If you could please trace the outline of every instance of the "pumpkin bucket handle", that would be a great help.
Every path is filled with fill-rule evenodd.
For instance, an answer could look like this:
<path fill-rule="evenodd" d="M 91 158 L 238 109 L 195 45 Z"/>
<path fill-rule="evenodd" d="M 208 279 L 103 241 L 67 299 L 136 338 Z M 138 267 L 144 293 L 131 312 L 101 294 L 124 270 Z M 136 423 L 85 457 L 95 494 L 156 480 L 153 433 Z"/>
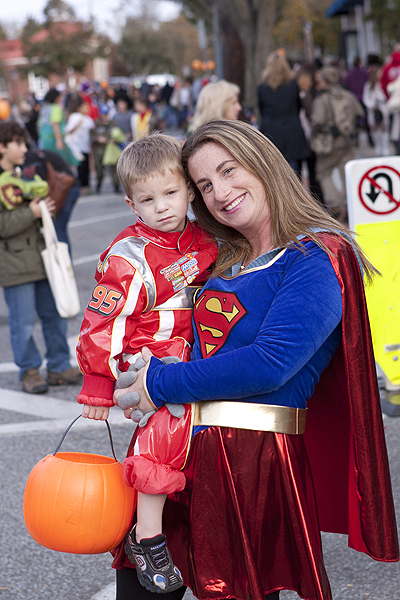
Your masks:
<path fill-rule="evenodd" d="M 69 431 L 74 424 L 82 415 L 78 415 L 70 424 L 64 432 L 60 441 L 56 449 L 53 453 L 53 456 L 59 451 L 64 440 Z M 112 453 L 114 458 L 117 463 L 118 461 L 115 452 L 113 442 L 110 425 L 109 426 L 108 420 L 104 420 L 107 427 L 109 436 Z"/>

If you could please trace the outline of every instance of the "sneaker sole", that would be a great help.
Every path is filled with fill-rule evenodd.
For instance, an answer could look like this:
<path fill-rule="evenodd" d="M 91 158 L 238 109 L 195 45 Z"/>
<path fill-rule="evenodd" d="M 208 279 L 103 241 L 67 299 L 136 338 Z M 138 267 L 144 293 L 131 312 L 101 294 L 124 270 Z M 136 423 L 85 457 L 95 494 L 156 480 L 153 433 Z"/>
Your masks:
<path fill-rule="evenodd" d="M 179 582 L 175 584 L 167 586 L 166 590 L 158 587 L 138 568 L 135 560 L 133 556 L 132 550 L 127 540 L 124 545 L 124 549 L 127 556 L 131 563 L 135 565 L 138 579 L 140 583 L 144 588 L 153 593 L 158 593 L 163 594 L 171 592 L 176 590 L 184 586 L 184 582 Z"/>
<path fill-rule="evenodd" d="M 48 390 L 48 386 L 46 385 L 42 385 L 44 386 L 38 386 L 32 389 L 33 390 L 28 390 L 23 388 L 23 392 L 25 393 L 34 394 L 42 394 L 47 392 Z"/>

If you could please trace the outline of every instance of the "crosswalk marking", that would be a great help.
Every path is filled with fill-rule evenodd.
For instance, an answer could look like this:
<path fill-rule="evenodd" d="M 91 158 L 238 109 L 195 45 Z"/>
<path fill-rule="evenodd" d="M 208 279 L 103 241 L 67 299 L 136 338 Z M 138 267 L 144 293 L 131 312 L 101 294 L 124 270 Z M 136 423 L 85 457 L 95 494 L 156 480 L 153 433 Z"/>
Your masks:
<path fill-rule="evenodd" d="M 0 388 L 0 410 L 8 411 L 25 415 L 39 417 L 39 420 L 0 424 L 0 437 L 25 433 L 42 433 L 46 431 L 63 431 L 81 412 L 81 406 L 74 402 L 62 400 L 47 395 L 32 395 L 17 391 L 9 390 Z M 109 421 L 111 425 L 121 425 L 133 428 L 133 423 L 125 418 L 122 411 L 117 407 L 113 407 L 110 411 Z M 91 419 L 80 419 L 73 428 L 87 428 L 99 426 L 98 422 Z"/>

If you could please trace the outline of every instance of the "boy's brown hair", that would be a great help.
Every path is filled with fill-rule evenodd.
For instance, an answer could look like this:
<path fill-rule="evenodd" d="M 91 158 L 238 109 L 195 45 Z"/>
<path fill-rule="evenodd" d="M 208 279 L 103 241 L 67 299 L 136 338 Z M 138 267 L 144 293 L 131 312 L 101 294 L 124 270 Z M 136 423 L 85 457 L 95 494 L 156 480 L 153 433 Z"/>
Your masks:
<path fill-rule="evenodd" d="M 11 141 L 23 142 L 28 143 L 29 139 L 29 135 L 25 129 L 15 121 L 10 120 L 5 122 L 0 123 L 0 142 L 3 146 L 7 146 Z M 0 158 L 2 158 L 2 154 L 0 151 Z"/>
<path fill-rule="evenodd" d="M 132 188 L 136 183 L 144 180 L 155 173 L 159 173 L 164 174 L 167 169 L 180 174 L 186 181 L 186 177 L 181 162 L 182 143 L 173 137 L 158 133 L 155 133 L 144 136 L 138 140 L 131 143 L 124 149 L 117 163 L 117 173 L 127 195 L 130 199 Z"/>

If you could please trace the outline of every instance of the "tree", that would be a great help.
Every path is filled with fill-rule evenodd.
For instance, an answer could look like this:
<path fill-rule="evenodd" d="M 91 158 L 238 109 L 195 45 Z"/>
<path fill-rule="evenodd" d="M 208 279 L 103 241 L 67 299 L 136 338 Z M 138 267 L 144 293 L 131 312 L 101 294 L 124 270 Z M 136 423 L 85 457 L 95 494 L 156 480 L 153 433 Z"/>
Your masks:
<path fill-rule="evenodd" d="M 125 67 L 127 75 L 136 75 L 167 71 L 168 73 L 172 68 L 171 59 L 169 49 L 169 41 L 167 36 L 154 29 L 149 27 L 139 19 L 128 18 L 122 32 L 121 38 L 117 48 L 117 55 L 120 61 Z"/>
<path fill-rule="evenodd" d="M 4 25 L 0 23 L 0 41 L 3 40 L 7 40 L 8 38 L 7 31 Z"/>
<path fill-rule="evenodd" d="M 93 24 L 78 21 L 72 8 L 62 0 L 50 0 L 43 11 L 45 19 L 43 24 L 38 23 L 32 19 L 28 19 L 24 27 L 22 37 L 24 43 L 25 55 L 29 62 L 28 70 L 34 69 L 36 75 L 47 76 L 51 73 L 63 75 L 70 67 L 79 72 L 84 70 L 88 62 L 95 56 L 101 56 L 102 51 L 94 35 Z"/>
<path fill-rule="evenodd" d="M 71 22 L 76 21 L 76 15 L 73 7 L 68 4 L 63 0 L 49 0 L 48 4 L 47 4 L 43 10 L 43 13 L 46 19 L 46 25 L 50 25 L 51 23 L 58 22 L 66 21 Z"/>
<path fill-rule="evenodd" d="M 21 35 L 21 39 L 25 46 L 29 43 L 31 38 L 42 29 L 42 25 L 30 16 L 23 27 Z"/>
<path fill-rule="evenodd" d="M 304 26 L 308 23 L 312 24 L 314 43 L 320 47 L 323 52 L 335 52 L 337 48 L 340 29 L 340 24 L 338 20 L 333 22 L 325 17 L 325 13 L 332 0 L 278 0 L 278 7 L 276 24 L 274 30 L 275 45 L 278 47 L 285 47 L 290 55 L 297 57 L 304 57 Z"/>
<path fill-rule="evenodd" d="M 137 18 L 129 17 L 123 29 L 120 41 L 116 48 L 117 56 L 114 65 L 114 72 L 118 70 L 118 75 L 145 75 L 160 72 L 169 72 L 180 75 L 184 66 L 191 62 L 199 53 L 196 31 L 193 25 L 189 24 L 183 14 L 174 21 L 161 24 L 157 29 L 154 19 L 149 19 L 147 14 Z"/>
<path fill-rule="evenodd" d="M 198 59 L 201 55 L 196 28 L 194 24 L 189 21 L 182 12 L 176 19 L 161 23 L 159 31 L 168 36 L 171 41 L 171 55 L 174 65 L 172 73 L 182 75 L 191 67 L 193 60 Z"/>
<path fill-rule="evenodd" d="M 373 21 L 375 27 L 379 37 L 383 53 L 385 55 L 391 52 L 394 44 L 400 41 L 400 0 L 371 0 L 371 12 L 366 18 Z"/>
<path fill-rule="evenodd" d="M 238 34 L 242 44 L 245 58 L 245 103 L 250 106 L 255 106 L 257 85 L 264 65 L 266 56 L 274 48 L 273 29 L 275 24 L 276 6 L 276 0 L 211 0 L 183 0 L 182 3 L 191 14 L 206 19 L 211 29 L 213 7 L 218 10 L 220 15 L 225 19 L 229 21 Z"/>

